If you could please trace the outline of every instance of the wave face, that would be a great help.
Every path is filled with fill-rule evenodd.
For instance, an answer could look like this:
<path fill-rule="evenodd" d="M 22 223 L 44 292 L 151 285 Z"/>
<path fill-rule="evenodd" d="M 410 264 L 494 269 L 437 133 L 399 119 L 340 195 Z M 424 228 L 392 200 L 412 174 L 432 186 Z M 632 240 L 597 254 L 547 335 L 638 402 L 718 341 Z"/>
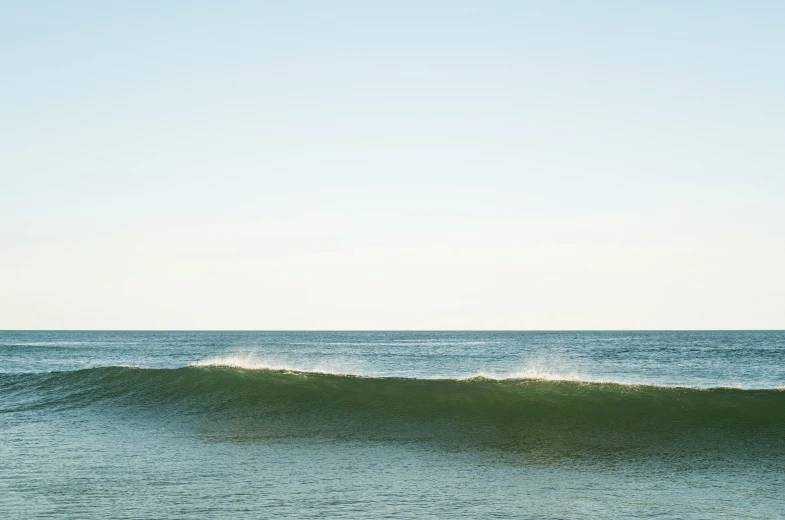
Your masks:
<path fill-rule="evenodd" d="M 785 390 L 698 389 L 547 380 L 429 379 L 373 378 L 331 374 L 247 369 L 218 366 L 192 366 L 178 369 L 149 369 L 126 367 L 109 367 L 43 374 L 0 374 L 0 413 L 70 413 L 84 409 L 111 411 L 195 429 L 200 434 L 215 440 L 233 442 L 315 437 L 331 440 L 380 442 L 435 443 L 448 448 L 486 448 L 553 457 L 659 457 L 663 458 L 736 457 L 785 461 Z"/>

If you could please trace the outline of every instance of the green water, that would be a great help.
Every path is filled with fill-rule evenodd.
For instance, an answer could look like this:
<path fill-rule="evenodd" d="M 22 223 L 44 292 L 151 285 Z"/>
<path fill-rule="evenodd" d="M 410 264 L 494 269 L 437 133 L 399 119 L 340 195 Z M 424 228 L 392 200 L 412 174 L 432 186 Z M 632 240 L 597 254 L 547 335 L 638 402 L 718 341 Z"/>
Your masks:
<path fill-rule="evenodd" d="M 194 364 L 236 347 L 237 336 L 168 335 L 124 336 L 123 350 L 156 368 L 126 367 L 100 360 L 116 356 L 109 337 L 89 333 L 74 345 L 74 337 L 25 335 L 5 338 L 5 370 L 0 376 L 0 509 L 2 518 L 641 518 L 784 518 L 785 496 L 785 391 L 753 381 L 740 388 L 549 380 L 525 378 L 490 379 L 469 375 L 465 378 L 412 377 L 416 357 L 429 348 L 427 334 L 420 345 L 395 346 L 388 362 L 409 351 L 408 374 L 349 375 L 220 366 L 189 366 L 167 354 L 171 368 L 155 361 L 155 353 L 189 350 Z M 709 335 L 705 341 L 717 366 L 735 349 Z M 478 336 L 454 334 L 449 355 L 477 347 Z M 759 360 L 770 362 L 782 335 L 770 333 L 760 345 Z M 530 346 L 525 336 L 500 336 L 510 357 Z M 443 353 L 420 361 L 435 368 L 466 361 Z M 278 334 L 279 351 L 295 350 L 303 336 Z M 82 356 L 97 361 L 92 368 L 63 367 Z M 48 355 L 55 370 L 28 370 L 35 357 L 42 364 Z M 692 343 L 695 337 L 676 337 L 662 356 L 674 356 L 673 343 Z M 357 346 L 326 334 L 322 342 L 345 343 L 342 356 Z M 361 351 L 374 360 L 384 348 L 366 344 Z M 295 362 L 315 356 L 307 348 Z M 555 344 L 567 349 L 562 335 Z M 771 367 L 765 378 L 778 377 Z M 628 378 L 645 375 L 629 370 Z M 472 344 L 461 347 L 454 338 Z"/>

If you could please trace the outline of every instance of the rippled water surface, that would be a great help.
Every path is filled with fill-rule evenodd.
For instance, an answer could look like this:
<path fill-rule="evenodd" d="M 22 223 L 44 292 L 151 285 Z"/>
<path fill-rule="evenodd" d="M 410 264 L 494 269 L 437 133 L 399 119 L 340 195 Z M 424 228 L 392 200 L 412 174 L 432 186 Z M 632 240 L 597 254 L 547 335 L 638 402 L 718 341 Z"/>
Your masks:
<path fill-rule="evenodd" d="M 784 518 L 785 495 L 785 332 L 0 332 L 0 517 L 7 518 L 334 518 Z"/>

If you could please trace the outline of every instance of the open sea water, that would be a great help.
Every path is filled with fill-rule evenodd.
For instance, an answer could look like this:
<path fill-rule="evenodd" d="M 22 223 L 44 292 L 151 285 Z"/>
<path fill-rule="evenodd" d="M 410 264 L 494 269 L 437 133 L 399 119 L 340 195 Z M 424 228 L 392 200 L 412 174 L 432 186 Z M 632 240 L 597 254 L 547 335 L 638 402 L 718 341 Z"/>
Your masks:
<path fill-rule="evenodd" d="M 785 519 L 785 332 L 26 332 L 0 331 L 0 518 L 82 518 L 530 518 Z"/>

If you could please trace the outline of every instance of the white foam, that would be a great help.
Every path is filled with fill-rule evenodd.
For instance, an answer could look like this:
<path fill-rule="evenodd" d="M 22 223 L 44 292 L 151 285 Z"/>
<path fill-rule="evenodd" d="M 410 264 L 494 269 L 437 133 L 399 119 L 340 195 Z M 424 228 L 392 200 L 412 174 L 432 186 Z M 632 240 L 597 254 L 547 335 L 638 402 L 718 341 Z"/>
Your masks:
<path fill-rule="evenodd" d="M 209 358 L 192 363 L 188 366 L 201 367 L 227 367 L 254 370 L 268 370 L 294 372 L 318 373 L 336 375 L 362 375 L 354 372 L 352 365 L 344 361 L 321 361 L 314 364 L 308 364 L 294 363 L 287 361 L 262 357 L 257 352 L 234 352 Z"/>
<path fill-rule="evenodd" d="M 417 373 L 406 373 L 400 374 L 368 370 L 358 359 L 341 359 L 319 360 L 310 363 L 305 361 L 296 361 L 263 354 L 257 351 L 233 351 L 188 364 L 194 367 L 226 367 L 253 370 L 265 370 L 304 373 L 313 373 L 362 377 L 399 377 L 417 379 L 439 379 L 458 380 L 484 379 L 500 381 L 526 380 L 604 384 L 639 387 L 687 388 L 704 390 L 721 388 L 747 390 L 760 389 L 785 390 L 785 385 L 750 386 L 718 381 L 695 385 L 678 384 L 652 380 L 599 376 L 574 361 L 555 358 L 536 358 L 525 361 L 521 366 L 512 368 L 507 371 L 496 371 L 482 370 L 469 374 L 454 374 L 428 375 Z"/>
<path fill-rule="evenodd" d="M 528 360 L 520 367 L 504 372 L 495 372 L 481 371 L 471 377 L 477 377 L 496 380 L 514 380 L 523 379 L 553 381 L 566 381 L 600 383 L 609 383 L 613 382 L 625 384 L 627 382 L 613 381 L 595 377 L 586 370 L 579 367 L 573 362 L 552 358 L 545 359 L 537 358 Z"/>

